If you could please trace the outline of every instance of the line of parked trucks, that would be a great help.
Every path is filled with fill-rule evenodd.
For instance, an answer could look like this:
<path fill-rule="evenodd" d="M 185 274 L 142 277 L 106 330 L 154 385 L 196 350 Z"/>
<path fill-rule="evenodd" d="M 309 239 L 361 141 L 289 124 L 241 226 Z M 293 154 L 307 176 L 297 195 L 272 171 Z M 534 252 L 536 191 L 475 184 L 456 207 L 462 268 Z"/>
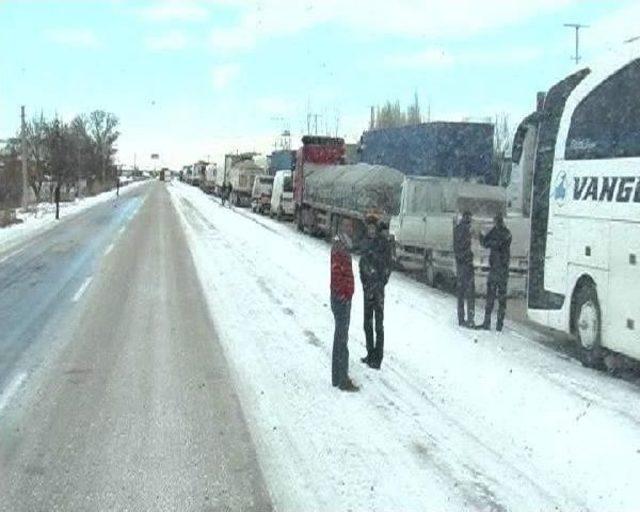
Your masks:
<path fill-rule="evenodd" d="M 284 163 L 289 168 L 279 169 L 272 167 L 266 169 L 255 162 L 256 153 L 238 153 L 225 155 L 225 163 L 223 169 L 218 169 L 217 164 L 200 161 L 193 164 L 184 166 L 180 174 L 180 179 L 189 184 L 200 188 L 206 193 L 221 197 L 228 191 L 230 204 L 241 207 L 251 207 L 252 211 L 262 214 L 268 214 L 279 219 L 292 218 L 294 214 L 292 175 L 291 163 L 293 159 L 291 151 L 286 151 L 289 155 L 289 160 Z M 273 153 L 268 162 L 274 162 Z M 279 161 L 283 160 L 279 154 Z"/>
<path fill-rule="evenodd" d="M 512 154 L 507 162 L 497 161 L 493 149 L 493 125 L 482 123 L 433 123 L 364 132 L 354 158 L 341 138 L 305 136 L 289 167 L 270 173 L 256 165 L 239 165 L 252 156 L 228 155 L 223 172 L 216 171 L 214 193 L 220 193 L 220 185 L 229 179 L 235 191 L 234 203 L 246 197 L 258 213 L 289 214 L 302 232 L 331 237 L 344 217 L 355 223 L 354 242 L 357 248 L 365 236 L 364 217 L 375 210 L 388 225 L 395 248 L 394 262 L 402 269 L 421 272 L 434 286 L 454 276 L 453 227 L 460 213 L 468 209 L 474 217 L 474 231 L 485 231 L 498 211 L 502 213 L 513 236 L 510 267 L 510 289 L 527 293 L 527 315 L 537 323 L 571 335 L 576 341 L 582 361 L 589 366 L 601 366 L 605 354 L 615 352 L 640 360 L 640 170 L 640 43 L 604 65 L 581 69 L 539 94 L 536 110 L 521 122 L 514 136 Z M 473 247 L 477 289 L 482 290 L 488 268 L 488 252 L 478 245 L 476 236 Z M 199 163 L 184 169 L 186 181 L 198 185 L 208 167 Z"/>
<path fill-rule="evenodd" d="M 364 217 L 369 213 L 376 213 L 381 217 L 394 241 L 394 263 L 401 269 L 421 273 L 430 285 L 442 286 L 455 276 L 452 233 L 459 213 L 465 209 L 473 212 L 475 231 L 487 230 L 497 212 L 503 213 L 513 234 L 510 289 L 513 294 L 525 293 L 526 282 L 529 226 L 524 207 L 507 206 L 508 189 L 500 184 L 502 179 L 494 157 L 492 123 L 434 122 L 409 126 L 364 132 L 354 155 L 348 156 L 344 139 L 320 136 L 304 136 L 299 150 L 273 152 L 265 169 L 255 162 L 256 153 L 227 154 L 223 169 L 204 161 L 183 167 L 183 180 L 219 197 L 224 193 L 226 184 L 231 184 L 230 203 L 238 206 L 251 207 L 254 212 L 294 220 L 299 230 L 318 236 L 333 237 L 342 218 L 350 218 L 354 224 L 354 244 L 357 250 L 365 235 Z M 477 290 L 483 291 L 488 270 L 488 253 L 475 240 Z"/>

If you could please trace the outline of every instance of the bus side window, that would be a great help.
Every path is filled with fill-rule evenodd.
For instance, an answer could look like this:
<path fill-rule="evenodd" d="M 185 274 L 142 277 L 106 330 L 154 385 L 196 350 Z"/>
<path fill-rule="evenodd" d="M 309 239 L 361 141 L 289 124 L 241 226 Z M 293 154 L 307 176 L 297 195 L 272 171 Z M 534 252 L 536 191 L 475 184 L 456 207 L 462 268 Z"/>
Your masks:
<path fill-rule="evenodd" d="M 603 159 L 640 156 L 640 87 L 640 59 L 637 59 L 618 71 L 603 82 L 584 98 L 573 113 L 565 151 L 565 159 L 570 160 Z"/>

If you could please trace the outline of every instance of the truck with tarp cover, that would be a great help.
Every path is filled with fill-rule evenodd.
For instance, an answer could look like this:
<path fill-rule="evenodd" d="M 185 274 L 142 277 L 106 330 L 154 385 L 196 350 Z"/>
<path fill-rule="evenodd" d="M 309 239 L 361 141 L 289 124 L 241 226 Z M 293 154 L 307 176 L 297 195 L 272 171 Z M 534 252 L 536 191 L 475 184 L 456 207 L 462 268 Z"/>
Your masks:
<path fill-rule="evenodd" d="M 361 163 L 348 165 L 343 164 L 345 149 L 344 140 L 339 138 L 305 136 L 303 140 L 303 145 L 298 152 L 294 180 L 295 217 L 299 229 L 318 235 L 333 236 L 342 218 L 348 218 L 354 222 L 354 244 L 356 248 L 365 234 L 364 218 L 369 213 L 375 213 L 388 222 L 392 215 L 397 215 L 403 176 L 401 172 L 386 166 Z"/>

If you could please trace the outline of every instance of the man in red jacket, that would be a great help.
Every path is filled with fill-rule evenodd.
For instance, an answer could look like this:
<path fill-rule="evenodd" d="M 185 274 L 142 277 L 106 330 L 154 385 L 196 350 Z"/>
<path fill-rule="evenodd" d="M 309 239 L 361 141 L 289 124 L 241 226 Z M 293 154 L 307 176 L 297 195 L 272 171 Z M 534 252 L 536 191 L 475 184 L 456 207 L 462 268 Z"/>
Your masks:
<path fill-rule="evenodd" d="M 352 267 L 352 261 L 349 249 L 351 245 L 352 227 L 351 221 L 343 219 L 340 225 L 339 233 L 335 238 L 331 250 L 331 307 L 335 321 L 335 326 L 332 357 L 332 385 L 344 391 L 354 392 L 359 389 L 351 380 L 348 375 L 349 352 L 347 346 L 351 307 L 351 301 L 354 291 L 354 279 Z"/>

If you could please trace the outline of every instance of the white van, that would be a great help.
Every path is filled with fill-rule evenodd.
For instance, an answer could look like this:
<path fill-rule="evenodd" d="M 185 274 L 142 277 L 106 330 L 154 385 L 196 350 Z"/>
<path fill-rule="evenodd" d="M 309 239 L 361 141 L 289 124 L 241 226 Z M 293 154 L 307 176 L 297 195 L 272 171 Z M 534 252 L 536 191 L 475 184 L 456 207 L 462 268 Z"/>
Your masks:
<path fill-rule="evenodd" d="M 282 219 L 284 216 L 293 217 L 294 213 L 292 170 L 278 170 L 275 175 L 271 199 L 270 217 L 277 216 L 278 219 Z"/>
<path fill-rule="evenodd" d="M 257 176 L 253 184 L 251 203 L 252 211 L 262 214 L 270 210 L 273 184 L 274 180 L 273 176 L 261 175 L 263 176 Z"/>

